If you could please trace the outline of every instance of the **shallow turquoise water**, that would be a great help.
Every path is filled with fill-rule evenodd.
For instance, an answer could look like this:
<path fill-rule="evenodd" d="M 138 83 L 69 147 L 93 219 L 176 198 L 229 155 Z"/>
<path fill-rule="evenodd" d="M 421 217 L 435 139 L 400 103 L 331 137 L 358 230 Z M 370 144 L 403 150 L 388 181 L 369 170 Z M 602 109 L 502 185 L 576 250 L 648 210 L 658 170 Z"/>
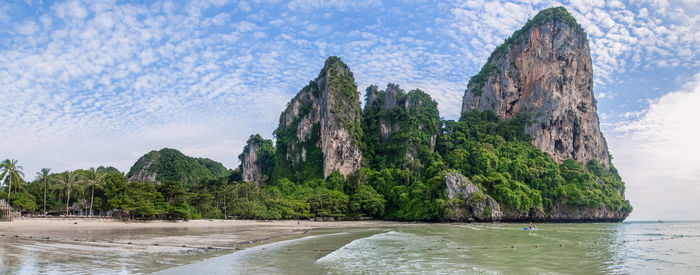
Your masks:
<path fill-rule="evenodd" d="M 446 274 L 536 274 L 547 273 L 570 274 L 700 274 L 700 222 L 677 222 L 655 223 L 628 222 L 607 224 L 538 224 L 538 231 L 525 231 L 521 224 L 418 224 L 391 228 L 332 230 L 318 231 L 304 238 L 259 246 L 195 263 L 161 271 L 161 274 L 265 274 L 273 273 L 296 274 L 395 274 L 399 273 Z"/>

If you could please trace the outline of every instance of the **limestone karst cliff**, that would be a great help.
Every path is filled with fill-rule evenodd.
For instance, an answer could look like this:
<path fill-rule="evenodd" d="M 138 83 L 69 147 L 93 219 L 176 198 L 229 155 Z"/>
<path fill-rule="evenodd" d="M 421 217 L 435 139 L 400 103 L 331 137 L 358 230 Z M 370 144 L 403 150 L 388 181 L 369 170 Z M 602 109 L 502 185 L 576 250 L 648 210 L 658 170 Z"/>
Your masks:
<path fill-rule="evenodd" d="M 364 154 L 371 166 L 383 168 L 389 167 L 396 168 L 403 168 L 421 165 L 420 156 L 434 151 L 437 137 L 440 130 L 440 119 L 437 104 L 428 94 L 420 90 L 412 90 L 407 93 L 396 84 L 388 84 L 386 90 L 380 90 L 374 85 L 366 88 L 366 102 L 363 112 L 363 129 L 366 147 Z"/>
<path fill-rule="evenodd" d="M 544 9 L 494 51 L 480 72 L 471 78 L 463 98 L 462 113 L 473 110 L 484 111 L 493 111 L 502 119 L 513 117 L 519 114 L 527 115 L 532 122 L 525 130 L 532 138 L 532 143 L 538 148 L 548 153 L 559 162 L 571 158 L 583 163 L 596 159 L 605 167 L 611 167 L 606 142 L 600 130 L 596 104 L 593 93 L 593 66 L 587 37 L 584 31 L 563 7 Z"/>
<path fill-rule="evenodd" d="M 241 176 L 243 181 L 253 182 L 261 186 L 269 177 L 274 166 L 274 151 L 272 141 L 263 139 L 259 134 L 250 136 L 242 152 L 238 157 L 241 164 Z"/>
<path fill-rule="evenodd" d="M 406 92 L 392 83 L 384 91 L 373 85 L 366 89 L 364 111 L 360 107 L 359 96 L 353 75 L 338 57 L 329 57 L 319 75 L 294 96 L 281 114 L 275 135 L 275 146 L 256 135 L 251 137 L 239 158 L 241 162 L 240 174 L 234 170 L 232 178 L 256 183 L 268 196 L 261 200 L 260 214 L 275 218 L 298 210 L 300 215 L 330 215 L 334 217 L 366 215 L 395 220 L 462 221 L 622 221 L 633 209 L 624 197 L 625 184 L 610 161 L 604 138 L 600 132 L 595 100 L 592 91 L 592 64 L 585 32 L 563 8 L 551 8 L 541 12 L 495 50 L 482 70 L 470 80 L 463 99 L 462 115 L 458 121 L 441 119 L 435 102 L 428 93 L 418 90 Z M 287 205 L 300 206 L 297 210 L 287 209 Z"/>
<path fill-rule="evenodd" d="M 285 176 L 296 178 L 328 177 L 335 170 L 345 176 L 359 169 L 362 161 L 361 146 L 362 139 L 361 118 L 361 111 L 359 97 L 353 75 L 346 64 L 336 57 L 329 57 L 317 78 L 313 80 L 292 99 L 280 116 L 279 126 L 275 132 L 276 138 L 276 152 L 278 159 L 276 172 Z"/>

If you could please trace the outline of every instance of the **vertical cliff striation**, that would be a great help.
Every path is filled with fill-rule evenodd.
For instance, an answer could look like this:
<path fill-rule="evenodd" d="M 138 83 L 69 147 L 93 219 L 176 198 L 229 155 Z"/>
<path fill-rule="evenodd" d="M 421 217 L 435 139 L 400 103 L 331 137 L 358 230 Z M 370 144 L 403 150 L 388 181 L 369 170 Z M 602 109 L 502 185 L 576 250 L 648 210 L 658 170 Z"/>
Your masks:
<path fill-rule="evenodd" d="M 338 57 L 329 57 L 319 75 L 304 88 L 288 103 L 287 107 L 280 117 L 279 127 L 275 132 L 277 143 L 277 176 L 301 179 L 328 177 L 333 171 L 339 171 L 342 175 L 347 175 L 359 169 L 362 161 L 361 147 L 362 145 L 361 112 L 359 97 L 353 75 L 347 66 Z"/>
<path fill-rule="evenodd" d="M 463 113 L 473 110 L 494 112 L 502 119 L 522 114 L 527 115 L 532 122 L 524 131 L 532 137 L 532 142 L 536 147 L 549 154 L 559 162 L 571 158 L 583 163 L 596 159 L 606 168 L 611 167 L 606 143 L 599 128 L 599 120 L 593 92 L 593 69 L 588 40 L 586 34 L 571 15 L 562 7 L 545 9 L 539 13 L 522 28 L 516 32 L 492 53 L 487 62 L 479 73 L 471 78 L 464 96 L 462 108 Z"/>

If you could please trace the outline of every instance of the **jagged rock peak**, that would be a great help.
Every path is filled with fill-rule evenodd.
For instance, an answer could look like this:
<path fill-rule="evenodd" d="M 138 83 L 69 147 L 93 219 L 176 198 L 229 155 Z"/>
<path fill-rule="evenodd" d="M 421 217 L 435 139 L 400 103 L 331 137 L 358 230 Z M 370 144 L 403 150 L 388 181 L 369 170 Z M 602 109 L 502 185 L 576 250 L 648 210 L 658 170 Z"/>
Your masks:
<path fill-rule="evenodd" d="M 334 171 L 339 171 L 342 175 L 347 175 L 359 169 L 361 164 L 362 156 L 360 150 L 362 139 L 362 131 L 360 123 L 361 115 L 359 96 L 353 75 L 346 64 L 342 62 L 340 58 L 333 56 L 327 59 L 323 68 L 316 79 L 312 81 L 289 102 L 286 109 L 280 116 L 280 126 L 275 132 L 277 139 L 277 151 L 283 159 L 283 169 L 291 173 L 302 172 L 308 176 L 327 177 Z"/>
<path fill-rule="evenodd" d="M 524 27 L 517 31 L 493 52 L 479 73 L 471 78 L 464 95 L 462 109 L 463 114 L 472 110 L 485 111 L 492 111 L 503 119 L 523 114 L 529 117 L 532 122 L 525 130 L 532 138 L 532 143 L 541 150 L 548 153 L 559 162 L 571 158 L 583 163 L 596 159 L 604 166 L 610 168 L 610 163 L 607 146 L 600 130 L 596 104 L 593 93 L 593 68 L 588 41 L 585 32 L 571 15 L 562 6 L 543 10 L 526 23 Z"/>
<path fill-rule="evenodd" d="M 428 94 L 418 89 L 406 92 L 395 84 L 389 83 L 385 90 L 379 90 L 376 85 L 369 86 L 366 90 L 366 102 L 363 114 L 363 131 L 365 135 L 366 157 L 371 165 L 383 167 L 406 168 L 410 166 L 416 167 L 420 165 L 419 154 L 422 146 L 426 151 L 433 152 L 440 128 L 440 119 L 437 104 Z"/>

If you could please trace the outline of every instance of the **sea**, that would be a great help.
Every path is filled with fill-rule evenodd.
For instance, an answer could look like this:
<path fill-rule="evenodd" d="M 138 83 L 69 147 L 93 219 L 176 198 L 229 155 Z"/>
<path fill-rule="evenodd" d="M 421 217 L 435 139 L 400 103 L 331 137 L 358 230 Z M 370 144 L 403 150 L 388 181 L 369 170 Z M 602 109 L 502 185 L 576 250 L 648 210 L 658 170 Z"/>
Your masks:
<path fill-rule="evenodd" d="M 168 263 L 169 268 L 162 270 L 163 262 L 157 260 L 159 254 L 149 253 L 141 256 L 154 258 L 134 264 L 134 259 L 118 258 L 102 258 L 104 265 L 97 263 L 84 264 L 80 261 L 61 262 L 58 256 L 55 263 L 42 260 L 42 253 L 33 253 L 34 246 L 18 246 L 11 250 L 0 250 L 0 253 L 19 253 L 23 260 L 10 266 L 0 267 L 0 273 L 15 274 L 33 274 L 37 273 L 76 274 L 96 273 L 103 274 L 133 274 L 140 273 L 171 274 L 700 274 L 700 222 L 678 221 L 650 222 L 594 223 L 572 223 L 536 224 L 538 230 L 524 230 L 527 224 L 412 224 L 391 227 L 315 230 L 299 237 L 241 249 L 221 250 L 215 255 L 207 256 L 199 253 L 174 259 L 184 264 Z M 0 263 L 4 263 L 8 255 L 0 254 Z"/>

